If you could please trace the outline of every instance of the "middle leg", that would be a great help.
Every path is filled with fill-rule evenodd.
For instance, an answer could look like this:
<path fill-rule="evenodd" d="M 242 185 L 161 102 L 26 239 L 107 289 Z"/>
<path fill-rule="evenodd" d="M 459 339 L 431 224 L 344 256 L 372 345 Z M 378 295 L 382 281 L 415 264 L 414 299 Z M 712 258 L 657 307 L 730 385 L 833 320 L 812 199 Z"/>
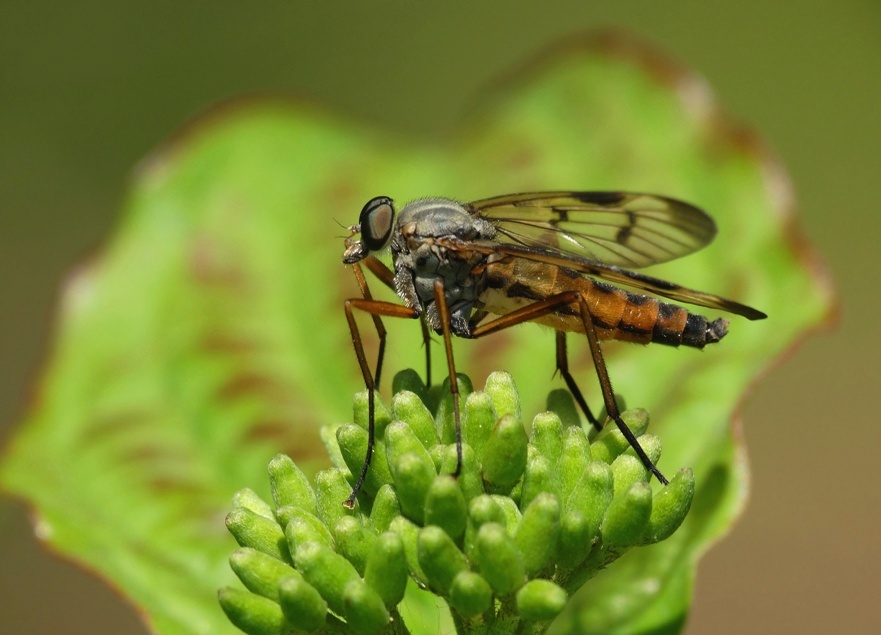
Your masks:
<path fill-rule="evenodd" d="M 590 423 L 598 430 L 602 430 L 602 425 L 593 414 L 574 379 L 569 371 L 566 341 L 566 333 L 562 331 L 556 331 L 556 361 L 557 367 L 569 390 L 576 402 L 582 410 Z"/>
<path fill-rule="evenodd" d="M 637 438 L 621 418 L 596 331 L 586 298 L 577 291 L 567 291 L 533 303 L 474 328 L 471 334 L 471 338 L 478 338 L 553 313 L 558 309 L 565 306 L 573 306 L 578 307 L 580 319 L 587 337 L 608 416 L 613 419 L 625 438 L 634 450 L 643 465 L 665 485 L 669 482 L 654 464 L 639 443 Z M 558 338 L 558 365 L 560 352 L 560 342 Z M 565 358 L 565 341 L 563 352 Z M 586 401 L 582 407 L 587 408 Z M 568 363 L 566 370 L 568 374 Z"/>

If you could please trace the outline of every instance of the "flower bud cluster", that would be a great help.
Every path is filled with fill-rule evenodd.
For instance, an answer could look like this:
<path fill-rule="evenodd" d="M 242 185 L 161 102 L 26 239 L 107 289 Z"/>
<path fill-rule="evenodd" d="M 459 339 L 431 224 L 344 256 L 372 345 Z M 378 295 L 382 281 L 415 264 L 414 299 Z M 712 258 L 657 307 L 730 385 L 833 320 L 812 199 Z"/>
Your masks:
<path fill-rule="evenodd" d="M 548 398 L 555 411 L 536 415 L 529 437 L 522 424 L 518 394 L 508 373 L 492 373 L 482 392 L 472 392 L 468 378 L 461 376 L 463 459 L 460 475 L 453 477 L 457 462 L 452 400 L 447 387 L 430 393 L 412 370 L 395 377 L 395 394 L 389 409 L 376 397 L 375 421 L 377 442 L 370 468 L 354 509 L 343 506 L 362 464 L 367 444 L 367 392 L 355 397 L 355 424 L 325 429 L 323 435 L 335 467 L 317 473 L 313 485 L 289 458 L 280 454 L 269 463 L 273 507 L 248 489 L 238 493 L 226 525 L 241 546 L 229 561 L 247 590 L 221 589 L 220 603 L 233 623 L 246 633 L 327 632 L 377 633 L 407 632 L 396 609 L 404 597 L 408 578 L 445 599 L 459 632 L 512 632 L 524 626 L 541 633 L 581 585 L 632 547 L 658 542 L 671 535 L 685 518 L 695 487 L 691 470 L 681 469 L 666 487 L 653 491 L 648 483 L 650 475 L 614 424 L 590 440 L 578 423 L 569 394 L 558 390 Z M 660 457 L 660 439 L 645 433 L 649 420 L 645 411 L 631 410 L 622 415 L 653 462 Z"/>

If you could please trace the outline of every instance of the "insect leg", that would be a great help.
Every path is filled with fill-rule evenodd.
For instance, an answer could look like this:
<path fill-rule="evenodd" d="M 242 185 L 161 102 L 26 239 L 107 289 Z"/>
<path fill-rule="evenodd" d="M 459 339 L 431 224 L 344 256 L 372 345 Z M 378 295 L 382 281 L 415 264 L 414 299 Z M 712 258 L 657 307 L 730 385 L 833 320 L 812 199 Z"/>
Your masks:
<path fill-rule="evenodd" d="M 471 333 L 472 338 L 484 336 L 551 313 L 559 307 L 569 305 L 578 305 L 589 344 L 592 357 L 599 381 L 605 405 L 610 418 L 612 418 L 645 467 L 649 470 L 665 485 L 669 482 L 648 457 L 635 436 L 620 416 L 614 394 L 596 332 L 589 310 L 586 298 L 578 291 L 567 291 L 535 302 L 477 327 Z"/>
<path fill-rule="evenodd" d="M 434 285 L 434 296 L 443 335 L 450 382 L 450 388 L 453 399 L 457 457 L 457 465 L 453 476 L 458 477 L 461 471 L 463 458 L 459 402 L 459 392 L 452 347 L 450 330 L 451 318 L 445 295 L 443 282 L 441 278 L 436 278 Z"/>
<path fill-rule="evenodd" d="M 372 256 L 368 256 L 362 261 L 367 268 L 384 284 L 393 291 L 395 291 L 394 278 L 394 274 L 383 262 Z M 425 382 L 427 387 L 431 387 L 430 333 L 425 322 L 421 320 L 421 327 L 426 357 L 426 378 Z M 378 383 L 379 369 L 378 367 L 377 374 L 377 385 Z M 381 342 L 381 346 L 384 347 L 384 338 Z"/>
<path fill-rule="evenodd" d="M 394 291 L 394 274 L 383 262 L 372 256 L 368 256 L 363 260 L 361 261 L 384 285 Z"/>
<path fill-rule="evenodd" d="M 378 337 L 378 350 L 374 382 L 377 389 L 379 385 L 385 350 L 387 336 L 387 332 L 379 315 L 373 314 L 371 315 Z M 374 301 L 359 263 L 353 264 L 353 272 L 361 292 L 363 298 L 368 301 Z M 368 265 L 368 267 L 372 272 L 376 273 L 372 267 Z M 378 260 L 375 262 L 385 268 Z M 382 276 L 376 275 L 382 281 Z"/>
<path fill-rule="evenodd" d="M 589 311 L 586 299 L 581 294 L 579 304 L 582 320 L 588 340 L 593 361 L 596 370 L 608 416 L 613 419 L 625 438 L 633 449 L 642 463 L 664 485 L 668 485 L 668 481 L 647 455 L 636 437 L 623 420 L 620 415 L 607 369 L 592 318 Z"/>
<path fill-rule="evenodd" d="M 602 430 L 602 425 L 592 413 L 574 379 L 569 371 L 566 341 L 566 334 L 562 331 L 556 331 L 556 361 L 557 367 L 569 390 L 575 400 L 584 413 L 590 423 L 598 430 Z"/>
<path fill-rule="evenodd" d="M 426 359 L 426 378 L 425 383 L 427 388 L 431 388 L 431 363 L 430 344 L 431 342 L 430 333 L 426 322 L 423 318 L 420 322 Z"/>
<path fill-rule="evenodd" d="M 411 308 L 393 303 L 378 301 L 366 298 L 354 298 L 345 301 L 344 306 L 346 317 L 351 333 L 353 346 L 368 393 L 368 445 L 362 469 L 350 496 L 343 504 L 350 509 L 354 507 L 356 497 L 362 486 L 368 470 L 372 456 L 375 439 L 375 399 L 376 381 L 371 373 L 366 357 L 361 336 L 353 312 L 356 309 L 366 312 L 375 317 L 382 316 L 414 319 L 418 317 L 418 313 Z"/>

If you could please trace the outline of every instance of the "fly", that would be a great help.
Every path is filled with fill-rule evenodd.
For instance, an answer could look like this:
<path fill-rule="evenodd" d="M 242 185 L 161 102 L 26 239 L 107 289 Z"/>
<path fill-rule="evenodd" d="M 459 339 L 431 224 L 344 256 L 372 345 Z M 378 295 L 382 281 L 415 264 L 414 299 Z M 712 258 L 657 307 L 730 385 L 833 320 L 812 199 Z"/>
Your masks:
<path fill-rule="evenodd" d="M 687 255 L 709 244 L 717 232 L 713 219 L 693 205 L 668 197 L 639 193 L 558 191 L 510 194 L 464 204 L 448 198 L 423 198 L 407 204 L 396 214 L 392 199 L 382 196 L 369 200 L 345 242 L 344 263 L 352 266 L 363 297 L 346 300 L 345 311 L 358 361 L 368 392 L 368 447 L 362 470 L 346 505 L 352 507 L 369 468 L 374 442 L 374 391 L 379 383 L 386 338 L 382 317 L 420 319 L 426 344 L 431 330 L 443 336 L 453 401 L 459 473 L 462 463 L 459 396 L 450 336 L 476 339 L 530 320 L 556 330 L 556 366 L 576 402 L 594 427 L 601 428 L 568 369 L 566 332 L 586 335 L 608 416 L 613 419 L 644 465 L 664 484 L 668 483 L 621 418 L 600 345 L 602 339 L 703 348 L 727 335 L 727 319 L 709 319 L 670 303 L 617 287 L 623 285 L 676 301 L 733 313 L 754 320 L 766 318 L 764 313 L 734 301 L 631 271 Z M 356 308 L 371 315 L 379 337 L 379 350 L 375 374 L 370 370 L 353 312 Z M 400 297 L 402 304 L 373 300 L 360 263 Z M 393 271 L 375 257 L 387 249 L 391 251 Z"/>

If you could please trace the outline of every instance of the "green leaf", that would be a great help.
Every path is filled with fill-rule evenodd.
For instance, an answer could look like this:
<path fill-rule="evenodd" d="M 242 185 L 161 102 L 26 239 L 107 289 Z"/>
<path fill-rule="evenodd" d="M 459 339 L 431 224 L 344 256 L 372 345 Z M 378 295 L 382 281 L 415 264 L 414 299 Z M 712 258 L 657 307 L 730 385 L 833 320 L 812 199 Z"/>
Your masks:
<path fill-rule="evenodd" d="M 32 405 L 7 451 L 0 472 L 1 485 L 36 509 L 41 536 L 61 552 L 105 576 L 146 613 L 156 632 L 235 633 L 217 607 L 216 588 L 234 582 L 226 560 L 234 545 L 222 523 L 232 494 L 247 486 L 269 501 L 264 467 L 273 455 L 287 453 L 311 476 L 320 466 L 320 427 L 351 419 L 349 395 L 364 388 L 341 307 L 345 298 L 358 296 L 357 286 L 341 260 L 340 224 L 354 223 L 365 201 L 379 193 L 402 201 L 437 193 L 468 200 L 509 192 L 548 189 L 621 189 L 662 193 L 693 202 L 711 212 L 721 230 L 715 244 L 695 255 L 656 268 L 652 274 L 748 303 L 770 314 L 763 323 L 733 317 L 727 339 L 703 352 L 611 344 L 605 348 L 616 392 L 652 413 L 652 431 L 664 439 L 663 472 L 693 467 L 696 489 L 691 513 L 670 540 L 629 553 L 590 583 L 590 592 L 575 597 L 557 627 L 581 632 L 642 631 L 683 621 L 690 601 L 696 560 L 730 525 L 743 506 L 747 466 L 730 427 L 746 386 L 829 312 L 829 292 L 814 279 L 811 250 L 792 234 L 790 196 L 783 172 L 757 140 L 725 122 L 702 81 L 635 47 L 602 40 L 565 50 L 520 73 L 513 88 L 479 97 L 485 109 L 448 141 L 408 139 L 334 118 L 300 103 L 253 101 L 211 113 L 153 153 L 138 169 L 118 230 L 102 253 L 75 274 L 65 289 L 55 340 Z M 549 389 L 564 386 L 554 372 L 553 335 L 542 329 L 528 326 L 480 341 L 455 341 L 457 365 L 480 386 L 490 369 L 506 368 L 517 381 L 524 413 L 541 411 Z M 386 319 L 390 335 L 384 378 L 404 367 L 424 367 L 419 325 Z M 585 340 L 569 336 L 570 369 L 593 405 L 598 401 Z M 359 320 L 371 361 L 376 353 L 373 325 Z M 434 381 L 446 374 L 442 348 L 433 345 Z M 395 301 L 390 291 L 371 281 L 375 297 Z"/>

